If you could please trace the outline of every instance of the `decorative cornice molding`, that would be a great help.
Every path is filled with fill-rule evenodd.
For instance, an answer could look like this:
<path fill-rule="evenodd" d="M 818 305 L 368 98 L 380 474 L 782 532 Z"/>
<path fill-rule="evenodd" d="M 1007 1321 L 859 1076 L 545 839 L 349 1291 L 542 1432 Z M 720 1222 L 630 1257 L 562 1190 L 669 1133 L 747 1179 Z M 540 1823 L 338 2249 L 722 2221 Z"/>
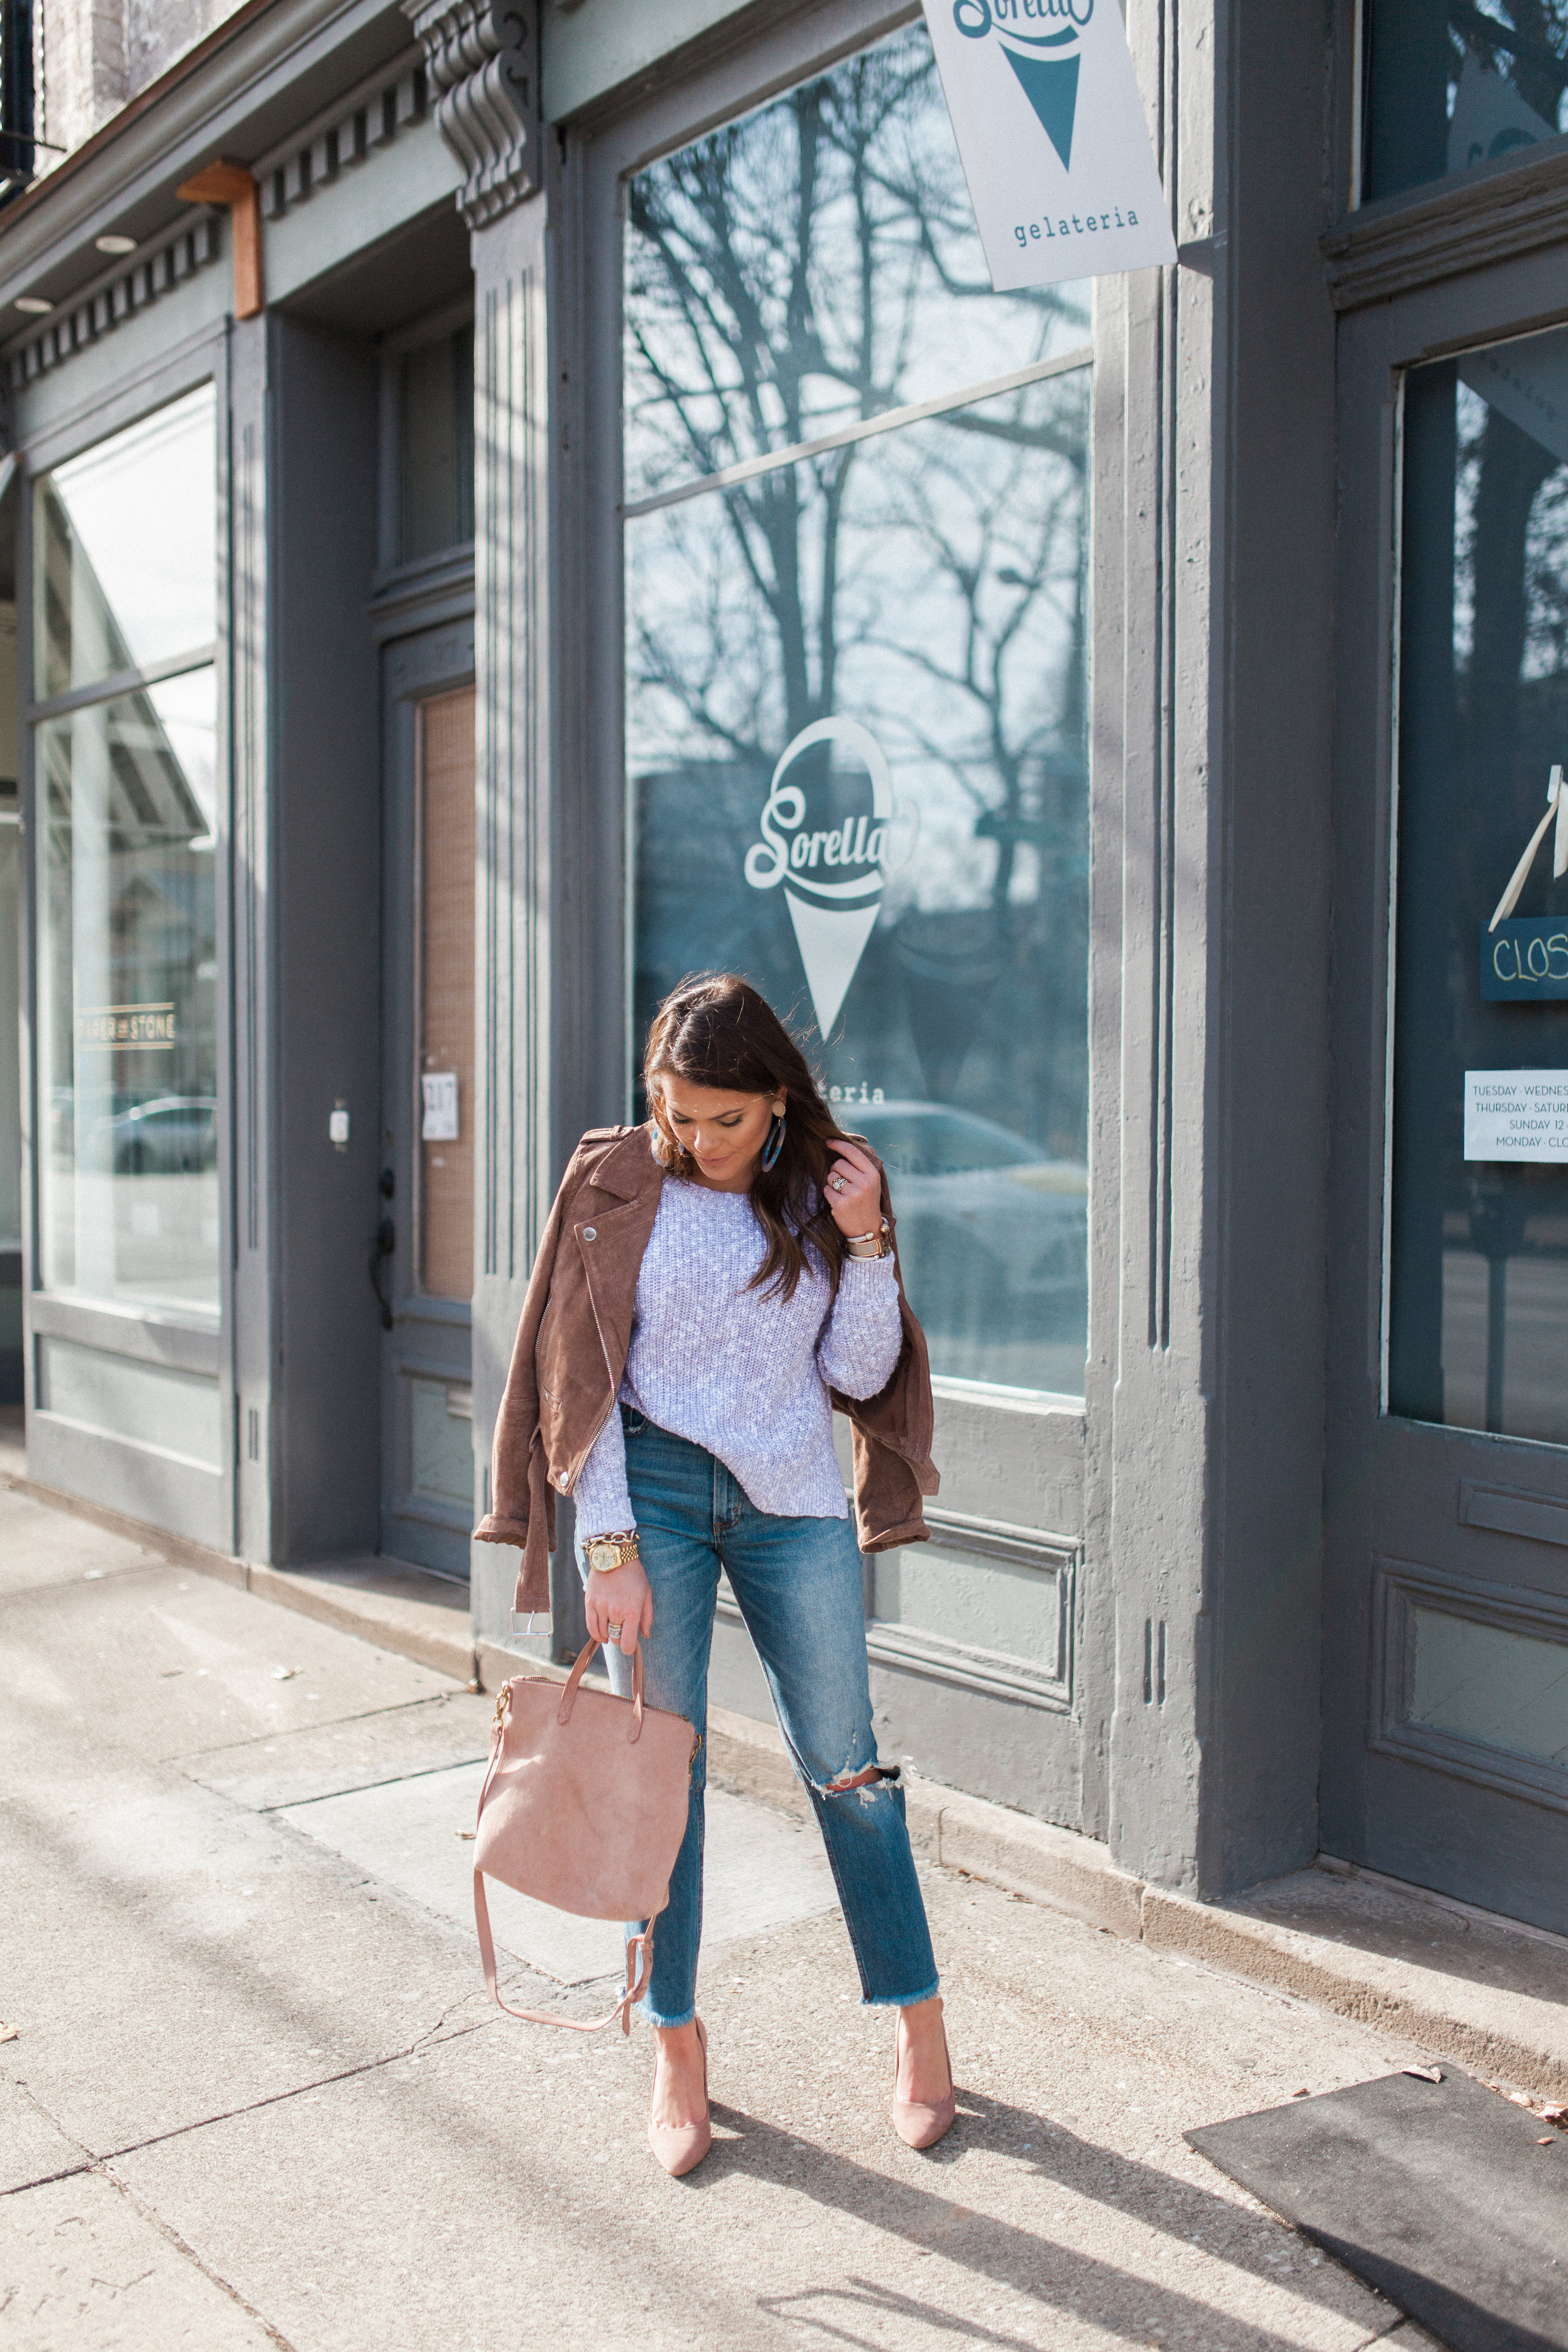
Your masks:
<path fill-rule="evenodd" d="M 467 174 L 457 202 L 468 226 L 477 229 L 516 205 L 539 186 L 538 15 L 537 0 L 402 0 L 425 52 L 438 128 Z"/>
<path fill-rule="evenodd" d="M 1568 154 L 1559 152 L 1375 215 L 1358 215 L 1322 239 L 1331 297 L 1337 310 L 1349 310 L 1568 239 Z"/>
<path fill-rule="evenodd" d="M 191 226 L 171 238 L 165 230 L 116 273 L 105 275 L 65 302 L 47 326 L 11 340 L 4 348 L 9 386 L 16 390 L 110 332 L 158 298 L 183 284 L 194 272 L 217 260 L 222 250 L 218 213 L 204 212 Z"/>
<path fill-rule="evenodd" d="M 346 92 L 334 106 L 259 159 L 254 169 L 262 215 L 274 222 L 389 148 L 402 135 L 423 122 L 427 110 L 426 71 L 412 47 L 385 69 Z M 2 361 L 16 389 L 96 341 L 141 308 L 219 256 L 219 214 L 204 213 L 183 236 L 162 231 L 133 257 L 65 297 L 47 328 L 26 327 L 5 341 Z M 250 314 L 236 303 L 237 317 Z"/>
<path fill-rule="evenodd" d="M 338 100 L 331 109 L 305 124 L 279 147 L 257 160 L 253 168 L 261 191 L 262 210 L 267 220 L 276 220 L 390 146 L 401 132 L 423 121 L 427 108 L 426 75 L 417 49 L 413 48 Z"/>
<path fill-rule="evenodd" d="M 173 188 L 216 153 L 249 156 L 262 136 L 260 121 L 275 125 L 297 110 L 301 87 L 319 94 L 367 69 L 363 41 L 374 19 L 373 0 L 250 0 L 86 142 L 0 213 L 0 313 L 17 295 L 37 294 L 63 304 L 81 299 L 70 285 L 99 233 L 139 230 L 141 221 L 175 211 Z M 345 50 L 356 58 L 353 66 L 339 63 Z"/>

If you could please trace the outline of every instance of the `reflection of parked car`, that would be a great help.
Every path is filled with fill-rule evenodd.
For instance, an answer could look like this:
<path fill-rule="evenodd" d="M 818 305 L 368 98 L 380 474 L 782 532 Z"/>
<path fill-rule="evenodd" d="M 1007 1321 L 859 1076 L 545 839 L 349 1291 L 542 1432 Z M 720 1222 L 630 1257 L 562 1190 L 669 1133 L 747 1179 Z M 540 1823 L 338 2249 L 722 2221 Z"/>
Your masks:
<path fill-rule="evenodd" d="M 93 1129 L 88 1165 L 122 1174 L 200 1172 L 215 1168 L 217 1153 L 214 1098 L 169 1096 L 152 1099 L 99 1121 Z"/>
<path fill-rule="evenodd" d="M 1086 1286 L 1087 1168 L 1050 1159 L 1026 1139 L 988 1119 L 943 1104 L 905 1100 L 873 1105 L 847 1103 L 839 1115 L 845 1129 L 863 1133 L 888 1170 L 898 1219 L 901 1254 L 912 1303 L 929 1330 L 983 1332 L 992 1323 L 1067 1337 L 1082 1331 Z"/>

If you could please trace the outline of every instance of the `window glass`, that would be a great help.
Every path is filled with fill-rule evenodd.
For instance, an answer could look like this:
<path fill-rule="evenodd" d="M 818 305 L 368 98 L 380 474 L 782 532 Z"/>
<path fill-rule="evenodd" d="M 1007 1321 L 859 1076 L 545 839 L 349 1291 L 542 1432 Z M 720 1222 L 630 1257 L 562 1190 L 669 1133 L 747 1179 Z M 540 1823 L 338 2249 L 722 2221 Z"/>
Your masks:
<path fill-rule="evenodd" d="M 18 927 L 20 904 L 19 823 L 15 787 L 0 782 L 0 1258 L 20 1251 L 22 1220 L 22 1155 L 20 1114 Z M 0 1319 L 0 1350 L 12 1343 Z M 5 1271 L 0 1268 L 0 1294 L 8 1286 Z M 0 1318 L 5 1304 L 0 1297 Z"/>
<path fill-rule="evenodd" d="M 1082 346 L 1088 315 L 1075 289 L 1000 298 L 989 292 L 924 28 L 918 26 L 643 175 L 633 185 L 628 264 L 629 477 L 651 502 L 628 517 L 628 750 L 636 840 L 634 1013 L 638 1048 L 657 1000 L 690 970 L 743 970 L 802 1037 L 845 1127 L 868 1136 L 892 1171 L 904 1275 L 939 1372 L 1016 1387 L 1080 1393 L 1085 1362 L 1087 1056 L 1086 499 L 1089 369 L 1077 366 L 823 452 L 767 462 L 808 433 Z M 684 495 L 690 479 L 748 456 L 764 462 L 746 483 Z"/>
<path fill-rule="evenodd" d="M 39 1165 L 43 1282 L 94 1298 L 217 1311 L 219 1238 L 214 868 L 215 675 L 210 666 L 48 721 L 37 730 L 40 1100 Z"/>
<path fill-rule="evenodd" d="M 1367 0 L 1364 197 L 1386 195 L 1484 165 L 1517 160 L 1532 147 L 1568 131 L 1568 0 Z"/>
<path fill-rule="evenodd" d="M 35 611 L 35 690 L 39 700 L 132 668 L 146 667 L 211 645 L 216 631 L 216 558 L 215 394 L 210 383 L 54 470 L 36 484 Z"/>
<path fill-rule="evenodd" d="M 1413 1610 L 1413 1658 L 1407 1721 L 1568 1769 L 1568 1644 L 1432 1609 Z"/>
<path fill-rule="evenodd" d="M 411 1425 L 411 1489 L 416 1498 L 468 1513 L 472 1508 L 474 1484 L 474 1453 L 471 1388 L 466 1384 L 411 1376 L 409 1382 Z"/>
<path fill-rule="evenodd" d="M 927 35 L 918 24 L 640 175 L 632 183 L 628 242 L 625 486 L 629 501 L 956 387 L 978 383 L 1089 340 L 1087 284 L 996 295 L 991 289 Z"/>
<path fill-rule="evenodd" d="M 1398 772 L 1399 793 L 1388 1398 L 1390 1411 L 1430 1422 L 1568 1444 L 1568 1137 L 1547 1117 L 1476 1118 L 1475 1107 L 1520 1083 L 1538 1105 L 1568 1082 L 1568 874 L 1553 876 L 1555 841 L 1568 856 L 1568 825 L 1549 824 L 1511 912 L 1498 910 L 1548 807 L 1547 794 L 1568 740 L 1568 331 L 1558 330 L 1410 372 L 1405 388 Z"/>
<path fill-rule="evenodd" d="M 474 538 L 474 331 L 471 322 L 413 351 L 402 364 L 400 483 L 402 561 L 412 561 L 470 541 Z"/>
<path fill-rule="evenodd" d="M 420 1282 L 427 1295 L 465 1300 L 472 1296 L 474 1255 L 475 749 L 476 689 L 468 686 L 423 701 L 416 714 L 418 751 L 417 793 L 418 958 L 416 1022 L 420 1132 L 418 1219 Z"/>

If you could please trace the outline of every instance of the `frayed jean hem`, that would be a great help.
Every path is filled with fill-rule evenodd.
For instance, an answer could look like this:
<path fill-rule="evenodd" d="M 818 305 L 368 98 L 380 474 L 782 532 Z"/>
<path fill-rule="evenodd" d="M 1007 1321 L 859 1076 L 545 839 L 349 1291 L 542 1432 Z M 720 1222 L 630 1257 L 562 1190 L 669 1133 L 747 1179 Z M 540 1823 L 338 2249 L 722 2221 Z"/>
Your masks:
<path fill-rule="evenodd" d="M 697 2013 L 695 2006 L 687 2010 L 685 2015 L 677 2017 L 665 2017 L 653 2012 L 645 2001 L 637 2005 L 633 2013 L 641 2021 L 658 2030 L 675 2030 L 694 2022 Z"/>
<path fill-rule="evenodd" d="M 935 1979 L 924 1990 L 900 1995 L 862 1995 L 861 2006 L 905 2008 L 918 2005 L 936 1995 L 940 1989 L 940 1979 Z"/>

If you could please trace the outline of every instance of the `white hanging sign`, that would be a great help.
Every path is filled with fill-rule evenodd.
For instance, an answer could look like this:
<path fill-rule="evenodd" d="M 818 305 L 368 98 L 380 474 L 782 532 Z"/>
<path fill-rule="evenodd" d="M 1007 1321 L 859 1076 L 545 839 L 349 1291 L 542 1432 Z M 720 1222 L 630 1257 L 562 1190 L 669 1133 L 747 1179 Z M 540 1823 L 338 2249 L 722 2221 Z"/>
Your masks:
<path fill-rule="evenodd" d="M 1001 291 L 1176 262 L 1176 251 L 1117 0 L 924 0 L 925 16 L 993 286 Z"/>

